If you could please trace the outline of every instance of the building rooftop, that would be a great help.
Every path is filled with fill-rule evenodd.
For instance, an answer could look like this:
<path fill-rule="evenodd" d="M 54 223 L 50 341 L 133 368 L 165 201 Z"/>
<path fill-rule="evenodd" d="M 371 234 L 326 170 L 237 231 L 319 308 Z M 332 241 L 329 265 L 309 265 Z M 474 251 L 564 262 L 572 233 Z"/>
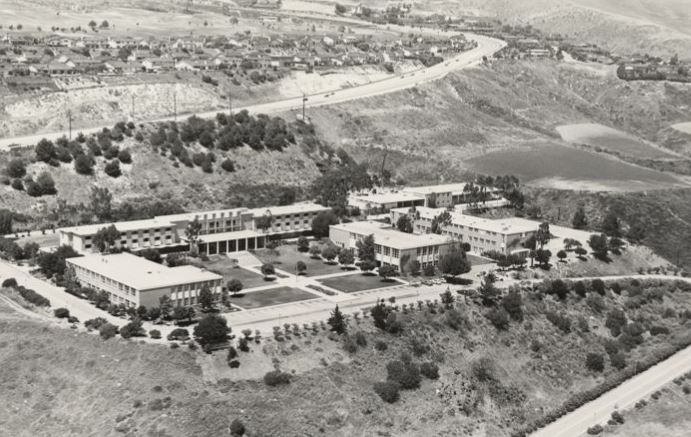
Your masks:
<path fill-rule="evenodd" d="M 500 219 L 488 219 L 464 214 L 456 210 L 450 212 L 452 219 L 452 225 L 456 225 L 470 227 L 486 231 L 504 234 L 512 234 L 530 232 L 536 231 L 539 226 L 538 222 L 515 217 Z M 416 207 L 416 211 L 421 218 L 430 220 L 442 213 L 446 209 L 442 208 Z M 407 213 L 410 208 L 397 208 L 393 212 L 403 213 Z"/>
<path fill-rule="evenodd" d="M 370 202 L 374 204 L 384 204 L 396 202 L 401 202 L 419 200 L 425 200 L 421 195 L 403 191 L 393 191 L 391 192 L 385 192 L 366 194 L 355 194 L 352 196 L 353 200 L 364 202 Z"/>
<path fill-rule="evenodd" d="M 450 242 L 447 237 L 435 234 L 410 234 L 398 231 L 383 223 L 368 221 L 346 223 L 330 226 L 333 228 L 361 235 L 374 235 L 375 244 L 379 244 L 397 249 L 409 249 L 426 246 L 435 245 L 442 245 Z"/>
<path fill-rule="evenodd" d="M 421 194 L 444 193 L 448 192 L 457 193 L 462 193 L 467 183 L 452 183 L 450 184 L 445 184 L 435 185 L 416 187 L 408 187 L 404 188 L 404 191 L 417 194 Z"/>
<path fill-rule="evenodd" d="M 289 205 L 258 208 L 251 209 L 248 211 L 256 217 L 262 216 L 269 211 L 271 215 L 276 216 L 290 214 L 309 212 L 319 212 L 331 209 L 313 202 L 302 202 Z"/>
<path fill-rule="evenodd" d="M 106 277 L 129 286 L 138 290 L 148 290 L 195 282 L 199 282 L 222 279 L 220 275 L 189 265 L 174 267 L 168 267 L 129 253 L 121 253 L 117 254 L 97 254 L 67 259 L 68 263 L 93 271 Z"/>
<path fill-rule="evenodd" d="M 172 226 L 172 222 L 168 220 L 168 216 L 163 216 L 150 219 L 104 223 L 61 228 L 58 231 L 70 233 L 82 236 L 88 236 L 97 233 L 100 229 L 114 225 L 119 232 L 123 232 L 160 227 L 165 227 Z"/>

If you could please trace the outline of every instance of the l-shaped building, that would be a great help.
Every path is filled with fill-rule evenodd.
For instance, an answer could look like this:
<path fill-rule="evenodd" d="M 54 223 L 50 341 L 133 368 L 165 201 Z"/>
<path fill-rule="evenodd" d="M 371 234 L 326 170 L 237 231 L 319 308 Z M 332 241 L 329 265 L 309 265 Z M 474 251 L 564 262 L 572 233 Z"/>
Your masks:
<path fill-rule="evenodd" d="M 312 220 L 320 213 L 330 209 L 314 203 L 307 202 L 283 206 L 256 209 L 240 208 L 158 216 L 150 219 L 86 225 L 58 229 L 61 245 L 68 245 L 81 254 L 98 253 L 93 238 L 99 230 L 113 225 L 120 234 L 120 238 L 113 247 L 135 251 L 150 248 L 159 249 L 162 253 L 187 250 L 190 246 L 185 232 L 190 223 L 197 220 L 201 227 L 198 239 L 199 252 L 208 255 L 237 252 L 265 247 L 266 241 L 273 238 L 290 238 L 310 232 Z"/>

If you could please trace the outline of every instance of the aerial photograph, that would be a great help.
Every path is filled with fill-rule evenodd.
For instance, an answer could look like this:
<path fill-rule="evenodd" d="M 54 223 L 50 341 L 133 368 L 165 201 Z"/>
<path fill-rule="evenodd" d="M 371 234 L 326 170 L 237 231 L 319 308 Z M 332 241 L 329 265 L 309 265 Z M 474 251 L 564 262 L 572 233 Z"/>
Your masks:
<path fill-rule="evenodd" d="M 691 437 L 691 0 L 0 0 L 0 437 Z"/>

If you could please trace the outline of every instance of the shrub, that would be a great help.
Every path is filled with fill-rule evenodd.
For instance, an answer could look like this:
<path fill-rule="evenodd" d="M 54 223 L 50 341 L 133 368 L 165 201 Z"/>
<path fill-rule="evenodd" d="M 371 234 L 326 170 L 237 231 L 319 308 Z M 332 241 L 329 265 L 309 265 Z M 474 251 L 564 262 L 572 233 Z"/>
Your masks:
<path fill-rule="evenodd" d="M 28 302 L 34 305 L 38 306 L 49 307 L 50 305 L 50 301 L 41 295 L 40 295 L 33 290 L 32 289 L 28 289 L 24 287 L 16 287 L 17 290 L 22 298 Z"/>
<path fill-rule="evenodd" d="M 439 378 L 439 368 L 435 363 L 431 362 L 426 362 L 421 364 L 420 369 L 420 373 L 427 378 L 435 380 Z"/>
<path fill-rule="evenodd" d="M 670 333 L 670 331 L 667 327 L 655 325 L 650 328 L 650 334 L 653 336 L 662 335 L 666 335 Z"/>
<path fill-rule="evenodd" d="M 244 435 L 246 431 L 244 424 L 238 419 L 234 419 L 231 423 L 230 428 L 230 432 L 232 437 L 240 437 Z"/>
<path fill-rule="evenodd" d="M 153 329 L 149 331 L 149 334 L 150 338 L 155 339 L 160 339 L 161 337 L 161 333 L 159 330 Z"/>
<path fill-rule="evenodd" d="M 236 359 L 228 361 L 228 364 L 230 368 L 236 368 L 240 367 L 240 362 Z"/>
<path fill-rule="evenodd" d="M 24 189 L 24 183 L 19 179 L 14 179 L 11 184 L 11 187 L 16 190 L 19 191 L 25 190 Z"/>
<path fill-rule="evenodd" d="M 388 403 L 394 403 L 400 398 L 399 387 L 397 383 L 390 381 L 386 381 L 384 382 L 379 382 L 375 383 L 373 387 L 375 392 L 379 395 L 382 400 Z"/>
<path fill-rule="evenodd" d="M 128 149 L 124 149 L 118 152 L 118 160 L 124 164 L 130 164 L 132 163 L 132 159 L 131 154 Z"/>
<path fill-rule="evenodd" d="M 279 370 L 276 370 L 268 372 L 264 375 L 264 381 L 266 385 L 272 386 L 285 385 L 290 383 L 290 374 L 283 372 Z"/>
<path fill-rule="evenodd" d="M 620 370 L 626 367 L 626 358 L 624 354 L 620 352 L 618 352 L 611 355 L 610 356 L 610 364 L 615 368 Z"/>
<path fill-rule="evenodd" d="M 554 311 L 549 311 L 546 313 L 546 317 L 550 322 L 564 333 L 571 333 L 571 320 L 567 315 L 558 313 Z"/>
<path fill-rule="evenodd" d="M 90 319 L 84 322 L 85 327 L 98 330 L 100 327 L 107 323 L 107 320 L 101 317 L 96 317 L 98 318 Z"/>
<path fill-rule="evenodd" d="M 26 174 L 26 167 L 25 163 L 21 160 L 17 159 L 12 159 L 7 165 L 6 169 L 6 173 L 9 177 L 14 178 L 23 178 Z"/>
<path fill-rule="evenodd" d="M 384 351 L 388 349 L 388 346 L 386 342 L 380 340 L 375 343 L 375 349 L 379 351 Z"/>
<path fill-rule="evenodd" d="M 508 329 L 509 325 L 509 316 L 507 312 L 502 308 L 492 308 L 486 315 L 486 316 L 497 330 L 504 330 Z"/>
<path fill-rule="evenodd" d="M 602 433 L 604 429 L 603 428 L 601 425 L 597 424 L 587 429 L 587 433 L 590 435 L 598 435 Z"/>
<path fill-rule="evenodd" d="M 602 313 L 606 308 L 604 300 L 601 295 L 594 294 L 590 294 L 586 299 L 586 303 L 594 312 L 598 313 Z"/>
<path fill-rule="evenodd" d="M 611 415 L 612 420 L 619 424 L 624 424 L 625 422 L 625 420 L 623 416 L 620 412 L 616 411 L 613 411 Z"/>
<path fill-rule="evenodd" d="M 120 162 L 116 160 L 112 160 L 114 161 L 111 161 L 105 165 L 104 170 L 105 174 L 111 177 L 116 178 L 122 175 L 122 172 L 119 163 Z"/>
<path fill-rule="evenodd" d="M 604 358 L 602 354 L 596 353 L 589 353 L 586 357 L 586 367 L 590 370 L 596 372 L 602 372 L 604 369 Z"/>
<path fill-rule="evenodd" d="M 448 326 L 457 331 L 462 329 L 468 326 L 468 322 L 467 318 L 456 309 L 452 309 L 446 312 L 445 321 Z"/>
<path fill-rule="evenodd" d="M 89 175 L 93 174 L 94 161 L 90 156 L 83 154 L 77 157 L 74 162 L 74 167 L 77 173 L 83 175 Z"/>
<path fill-rule="evenodd" d="M 18 284 L 15 278 L 6 278 L 2 283 L 2 287 L 5 288 L 13 288 L 17 287 Z"/>
<path fill-rule="evenodd" d="M 353 337 L 349 336 L 345 336 L 343 343 L 343 349 L 347 352 L 351 354 L 356 352 L 358 348 L 358 347 Z"/>
<path fill-rule="evenodd" d="M 234 172 L 235 170 L 235 165 L 233 161 L 229 159 L 225 159 L 221 164 L 221 168 L 226 171 L 229 172 Z"/>
<path fill-rule="evenodd" d="M 229 361 L 235 359 L 238 355 L 238 353 L 236 349 L 232 346 L 231 346 L 228 351 L 227 360 Z"/>
<path fill-rule="evenodd" d="M 481 382 L 488 382 L 496 380 L 496 370 L 494 362 L 491 358 L 487 357 L 483 357 L 474 361 L 471 365 L 471 372 L 474 377 Z"/>
<path fill-rule="evenodd" d="M 102 339 L 106 340 L 111 338 L 115 336 L 118 332 L 118 327 L 107 322 L 102 325 L 101 325 L 99 329 L 99 333 Z"/>
<path fill-rule="evenodd" d="M 574 285 L 574 291 L 578 296 L 583 297 L 581 298 L 586 297 L 587 290 L 585 285 L 583 281 L 577 281 Z"/>
<path fill-rule="evenodd" d="M 591 287 L 594 291 L 603 296 L 604 296 L 605 292 L 605 282 L 600 279 L 595 279 L 591 281 Z"/>
<path fill-rule="evenodd" d="M 354 336 L 356 344 L 359 346 L 363 347 L 367 346 L 367 340 L 365 335 L 362 331 L 358 331 Z"/>
<path fill-rule="evenodd" d="M 188 340 L 189 338 L 189 332 L 187 329 L 183 328 L 176 328 L 168 335 L 167 340 L 170 341 L 181 341 Z"/>
<path fill-rule="evenodd" d="M 406 362 L 398 360 L 394 360 L 389 362 L 386 367 L 387 371 L 387 380 L 398 383 L 401 389 L 415 389 L 419 387 L 421 380 L 420 371 L 417 365 L 410 362 Z"/>
<path fill-rule="evenodd" d="M 58 308 L 54 310 L 54 316 L 58 318 L 69 318 L 70 314 L 68 309 L 64 308 Z"/>
<path fill-rule="evenodd" d="M 135 319 L 125 325 L 120 329 L 120 333 L 121 337 L 125 339 L 138 336 L 144 336 L 145 332 L 142 328 L 142 323 L 139 319 Z"/>

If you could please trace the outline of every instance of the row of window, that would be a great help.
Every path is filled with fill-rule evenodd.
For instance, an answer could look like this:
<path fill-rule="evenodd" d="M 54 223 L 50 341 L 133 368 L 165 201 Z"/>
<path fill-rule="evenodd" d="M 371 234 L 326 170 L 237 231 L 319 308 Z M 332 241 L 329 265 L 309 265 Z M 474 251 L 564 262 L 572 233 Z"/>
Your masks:
<path fill-rule="evenodd" d="M 208 286 L 212 291 L 214 287 L 221 285 L 221 280 L 210 280 L 208 281 L 204 281 L 186 284 L 181 285 L 172 287 L 171 290 L 174 294 L 175 292 L 194 291 L 201 290 L 204 286 Z"/>

